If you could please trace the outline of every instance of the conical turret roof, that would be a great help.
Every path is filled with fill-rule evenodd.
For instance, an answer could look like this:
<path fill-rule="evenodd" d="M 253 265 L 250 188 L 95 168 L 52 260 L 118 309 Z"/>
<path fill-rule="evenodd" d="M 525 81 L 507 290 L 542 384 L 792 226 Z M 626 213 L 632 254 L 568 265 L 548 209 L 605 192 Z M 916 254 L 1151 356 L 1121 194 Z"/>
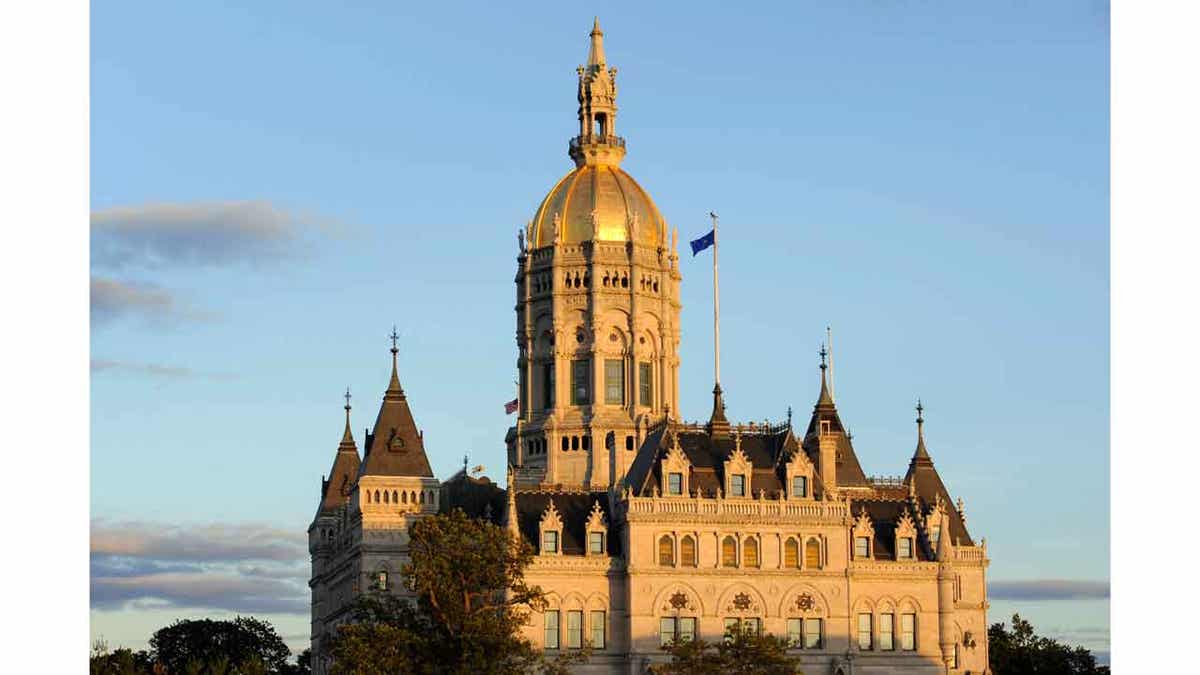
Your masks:
<path fill-rule="evenodd" d="M 328 478 L 322 481 L 321 501 L 318 510 L 318 515 L 336 510 L 348 499 L 359 472 L 361 463 L 356 444 L 351 431 L 350 418 L 349 390 L 346 391 L 345 426 L 343 436 L 337 450 Z"/>
<path fill-rule="evenodd" d="M 360 475 L 380 475 L 434 477 L 424 449 L 422 434 L 417 428 L 404 391 L 400 383 L 397 366 L 397 349 L 393 344 L 392 353 L 392 369 L 390 382 L 384 397 L 373 429 L 366 442 L 367 451 L 361 467 Z"/>

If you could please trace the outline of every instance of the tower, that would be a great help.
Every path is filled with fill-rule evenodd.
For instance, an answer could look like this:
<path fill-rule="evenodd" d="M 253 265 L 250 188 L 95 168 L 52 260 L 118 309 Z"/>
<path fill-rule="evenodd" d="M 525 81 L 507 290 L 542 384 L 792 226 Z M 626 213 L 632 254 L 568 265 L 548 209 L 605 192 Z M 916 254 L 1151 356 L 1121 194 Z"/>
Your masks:
<path fill-rule="evenodd" d="M 509 463 L 515 467 L 517 484 L 564 483 L 604 488 L 621 482 L 648 428 L 678 408 L 679 276 L 675 235 L 668 246 L 667 224 L 647 192 L 620 166 L 625 154 L 625 140 L 616 135 L 616 69 L 607 65 L 599 22 L 593 27 L 587 65 L 578 67 L 579 134 L 569 141 L 568 153 L 576 167 L 553 186 L 525 230 L 516 273 L 519 410 L 517 423 L 508 436 Z"/>

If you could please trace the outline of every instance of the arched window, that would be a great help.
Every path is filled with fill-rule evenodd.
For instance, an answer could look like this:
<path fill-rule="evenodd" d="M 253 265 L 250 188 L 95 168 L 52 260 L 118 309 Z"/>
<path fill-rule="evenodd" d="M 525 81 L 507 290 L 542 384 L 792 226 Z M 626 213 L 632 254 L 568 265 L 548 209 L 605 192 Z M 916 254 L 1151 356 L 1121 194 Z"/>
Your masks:
<path fill-rule="evenodd" d="M 380 503 L 380 493 L 377 489 L 374 494 L 374 503 Z"/>
<path fill-rule="evenodd" d="M 399 501 L 398 494 L 396 490 L 392 490 L 392 502 L 395 503 L 400 503 Z"/>
<path fill-rule="evenodd" d="M 402 491 L 401 496 L 401 500 L 403 503 L 407 503 L 408 501 L 407 497 L 408 493 L 403 493 Z"/>
<path fill-rule="evenodd" d="M 737 543 L 735 537 L 728 536 L 723 539 L 721 554 L 723 567 L 737 567 Z"/>
<path fill-rule="evenodd" d="M 421 491 L 419 495 L 419 498 L 420 504 L 425 504 L 426 500 L 426 495 L 425 491 Z"/>
<path fill-rule="evenodd" d="M 674 560 L 673 541 L 671 537 L 667 535 L 663 535 L 659 540 L 659 548 L 658 557 L 660 566 L 674 566 Z"/>
<path fill-rule="evenodd" d="M 744 540 L 743 549 L 743 564 L 747 567 L 759 567 L 758 547 L 757 540 L 752 537 L 748 537 Z"/>
<path fill-rule="evenodd" d="M 796 539 L 790 538 L 785 542 L 784 551 L 784 563 L 785 567 L 794 568 L 798 568 L 800 564 L 799 557 L 799 545 Z"/>
<path fill-rule="evenodd" d="M 383 494 L 384 498 L 384 503 L 390 503 L 389 500 L 389 493 L 385 490 Z"/>
<path fill-rule="evenodd" d="M 819 542 L 816 538 L 808 540 L 805 546 L 805 567 L 809 569 L 821 569 L 821 547 Z"/>
<path fill-rule="evenodd" d="M 413 505 L 417 503 L 417 496 L 416 491 L 412 491 L 411 493 L 410 491 L 410 501 Z"/>
<path fill-rule="evenodd" d="M 697 565 L 695 540 L 690 536 L 684 536 L 680 544 L 680 553 L 681 563 L 683 566 L 694 567 Z"/>

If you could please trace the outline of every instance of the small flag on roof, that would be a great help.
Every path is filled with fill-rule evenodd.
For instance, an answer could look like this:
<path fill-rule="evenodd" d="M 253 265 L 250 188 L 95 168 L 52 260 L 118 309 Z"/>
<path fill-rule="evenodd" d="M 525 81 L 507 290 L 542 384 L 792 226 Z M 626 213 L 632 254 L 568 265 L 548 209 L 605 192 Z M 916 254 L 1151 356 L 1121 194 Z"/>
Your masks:
<path fill-rule="evenodd" d="M 690 245 L 693 252 L 693 256 L 713 246 L 715 242 L 715 230 L 713 230 L 701 237 L 690 242 Z"/>
<path fill-rule="evenodd" d="M 514 398 L 514 399 L 504 404 L 505 414 L 512 414 L 517 411 L 519 406 L 518 399 Z"/>

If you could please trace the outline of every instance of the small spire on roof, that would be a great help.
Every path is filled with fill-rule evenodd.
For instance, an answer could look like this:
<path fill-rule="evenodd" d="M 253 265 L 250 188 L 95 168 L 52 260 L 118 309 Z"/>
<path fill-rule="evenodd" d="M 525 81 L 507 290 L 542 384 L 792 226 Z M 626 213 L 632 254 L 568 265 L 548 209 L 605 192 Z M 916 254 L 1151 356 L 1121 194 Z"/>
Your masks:
<path fill-rule="evenodd" d="M 348 444 L 353 445 L 354 442 L 350 426 L 351 396 L 349 387 L 347 387 L 344 397 L 346 402 L 344 406 L 345 414 L 345 427 L 342 442 L 343 445 Z"/>
<path fill-rule="evenodd" d="M 918 442 L 916 450 L 914 454 L 914 458 L 930 458 L 925 446 L 923 431 L 923 423 L 924 425 L 923 412 L 924 408 L 922 402 L 918 399 L 916 410 L 918 414 L 916 421 L 918 428 Z"/>
<path fill-rule="evenodd" d="M 404 393 L 399 381 L 398 375 L 397 362 L 398 349 L 397 345 L 399 337 L 395 325 L 393 325 L 393 329 L 389 337 L 392 343 L 391 349 L 392 359 L 393 360 L 391 378 L 385 397 L 389 396 L 403 396 Z"/>
<path fill-rule="evenodd" d="M 823 342 L 819 351 L 820 359 L 821 381 L 820 393 L 817 406 L 824 404 L 833 405 L 833 400 L 829 390 L 827 379 L 827 367 L 826 358 L 828 353 Z"/>

